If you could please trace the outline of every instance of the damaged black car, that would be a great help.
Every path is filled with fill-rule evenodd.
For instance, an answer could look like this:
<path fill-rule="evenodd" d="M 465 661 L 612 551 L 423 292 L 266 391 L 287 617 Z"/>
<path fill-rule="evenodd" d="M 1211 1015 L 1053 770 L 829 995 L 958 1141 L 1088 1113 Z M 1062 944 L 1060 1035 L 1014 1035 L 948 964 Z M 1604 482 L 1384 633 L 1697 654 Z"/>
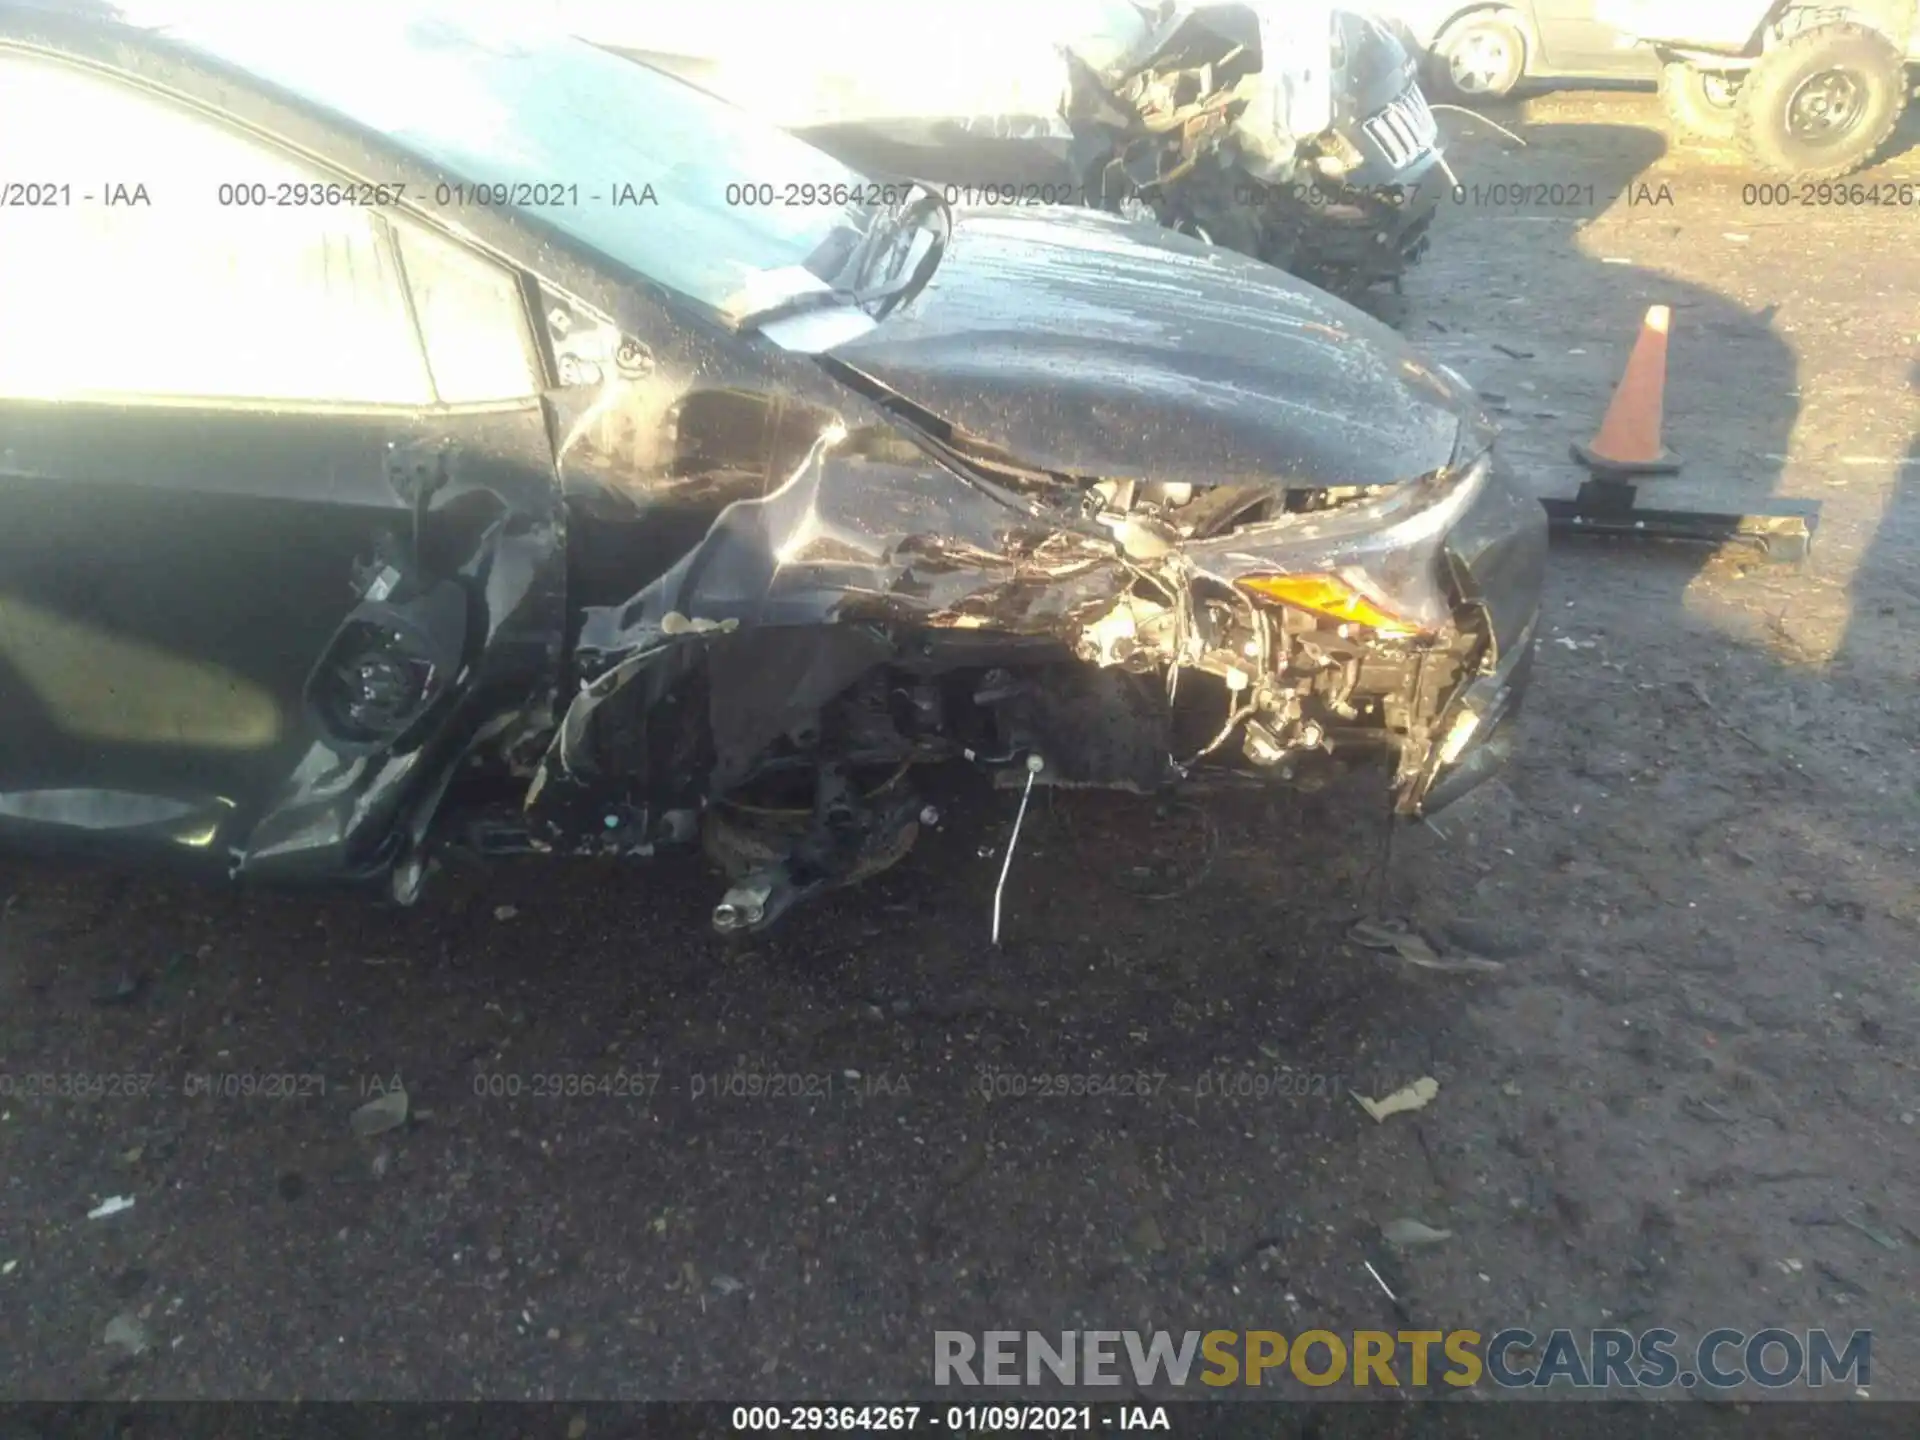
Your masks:
<path fill-rule="evenodd" d="M 871 875 L 904 855 L 920 825 L 916 770 L 966 762 L 1023 783 L 1134 789 L 1305 781 L 1328 765 L 1376 765 L 1400 815 L 1431 814 L 1498 768 L 1528 673 L 1544 559 L 1543 511 L 1504 475 L 1468 386 L 1356 311 L 1274 268 L 1157 227 L 1083 209 L 968 210 L 919 185 L 879 183 L 680 81 L 555 34 L 383 7 L 352 25 L 176 0 L 99 12 L 0 0 L 0 117 L 21 202 L 0 208 L 0 640 L 0 826 L 39 849 L 78 840 L 197 858 L 249 879 L 359 879 L 416 898 L 439 848 L 638 857 L 698 842 L 729 871 L 714 926 L 752 932 L 814 893 Z M 739 185 L 803 186 L 812 203 L 738 205 Z"/>

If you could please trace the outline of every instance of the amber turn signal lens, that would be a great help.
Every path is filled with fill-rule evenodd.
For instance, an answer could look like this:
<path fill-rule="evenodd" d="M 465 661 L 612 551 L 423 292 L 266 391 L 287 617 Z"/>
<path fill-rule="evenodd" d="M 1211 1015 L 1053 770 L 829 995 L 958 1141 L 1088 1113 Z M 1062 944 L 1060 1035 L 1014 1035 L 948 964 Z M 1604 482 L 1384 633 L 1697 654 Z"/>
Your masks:
<path fill-rule="evenodd" d="M 1402 637 L 1420 634 L 1420 628 L 1390 613 L 1336 576 L 1324 574 L 1305 574 L 1243 578 L 1238 582 L 1241 587 L 1263 598 L 1316 613 L 1343 623 L 1355 624 L 1375 630 L 1384 636 Z"/>

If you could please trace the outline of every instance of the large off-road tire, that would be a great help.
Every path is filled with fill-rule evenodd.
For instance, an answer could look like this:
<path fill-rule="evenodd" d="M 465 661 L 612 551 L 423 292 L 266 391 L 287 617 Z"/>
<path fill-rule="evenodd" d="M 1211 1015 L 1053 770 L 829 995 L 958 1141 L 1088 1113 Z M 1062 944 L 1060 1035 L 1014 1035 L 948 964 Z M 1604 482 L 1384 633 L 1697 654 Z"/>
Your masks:
<path fill-rule="evenodd" d="M 1738 129 L 1738 81 L 1723 73 L 1702 70 L 1683 60 L 1665 62 L 1660 72 L 1659 91 L 1665 111 L 1676 132 L 1684 137 L 1709 144 L 1732 144 Z"/>
<path fill-rule="evenodd" d="M 1748 156 L 1763 169 L 1797 179 L 1830 181 L 1869 165 L 1896 128 L 1907 101 L 1907 80 L 1902 53 L 1881 33 L 1857 24 L 1830 24 L 1807 29 L 1771 49 L 1755 63 L 1737 97 L 1737 137 Z"/>
<path fill-rule="evenodd" d="M 1430 84 L 1437 97 L 1455 104 L 1504 98 L 1515 90 L 1527 74 L 1528 48 L 1525 34 L 1508 11 L 1490 10 L 1473 13 L 1455 22 L 1432 43 L 1426 68 Z"/>

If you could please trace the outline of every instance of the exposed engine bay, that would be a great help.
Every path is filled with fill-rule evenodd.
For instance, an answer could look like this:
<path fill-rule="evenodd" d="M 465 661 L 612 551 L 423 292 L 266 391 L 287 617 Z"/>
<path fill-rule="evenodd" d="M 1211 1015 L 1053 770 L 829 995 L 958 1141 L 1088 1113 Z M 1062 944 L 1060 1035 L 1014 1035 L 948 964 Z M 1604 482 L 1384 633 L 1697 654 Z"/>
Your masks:
<path fill-rule="evenodd" d="M 1529 671 L 1545 554 L 1544 512 L 1495 462 L 1494 428 L 1460 375 L 1421 359 L 1385 326 L 1269 265 L 1081 208 L 1014 212 L 919 205 L 889 244 L 923 278 L 877 318 L 858 306 L 774 303 L 749 346 L 719 347 L 702 330 L 607 316 L 558 290 L 543 291 L 541 312 L 563 386 L 546 397 L 560 507 L 490 531 L 472 577 L 540 576 L 563 559 L 565 631 L 503 645 L 497 690 L 455 658 L 473 647 L 459 580 L 428 583 L 431 545 L 397 536 L 308 693 L 329 756 L 380 756 L 386 734 L 433 735 L 418 716 L 489 714 L 463 756 L 433 756 L 437 785 L 365 833 L 382 841 L 363 863 L 405 901 L 417 896 L 434 850 L 639 857 L 698 840 L 732 880 L 712 919 L 724 933 L 758 931 L 810 896 L 872 876 L 909 852 L 927 808 L 915 771 L 959 762 L 1009 785 L 1129 790 L 1318 783 L 1337 767 L 1381 772 L 1383 808 L 1408 819 L 1431 814 L 1499 769 Z M 342 800 L 334 765 L 317 765 L 255 834 L 270 838 L 244 864 L 298 854 Z M 421 537 L 461 511 L 481 459 L 441 448 L 395 482 L 421 506 Z M 552 664 L 552 685 L 516 702 L 508 677 Z"/>
<path fill-rule="evenodd" d="M 698 838 L 733 879 L 713 921 L 725 933 L 762 929 L 809 896 L 863 879 L 906 855 L 923 821 L 916 769 L 960 761 L 1001 783 L 1134 791 L 1318 782 L 1339 766 L 1378 768 L 1397 815 L 1427 815 L 1498 769 L 1528 669 L 1545 553 L 1542 510 L 1495 465 L 1493 427 L 1460 377 L 1416 358 L 1388 329 L 1270 267 L 1084 211 L 959 214 L 943 230 L 934 281 L 877 325 L 818 310 L 772 324 L 752 366 L 632 347 L 607 323 L 552 297 L 547 316 L 560 364 L 577 379 L 555 416 L 568 518 L 571 700 L 558 715 L 527 711 L 496 746 L 523 800 L 480 817 L 467 842 L 484 851 L 635 855 Z M 823 350 L 810 328 L 823 318 L 847 337 Z"/>
<path fill-rule="evenodd" d="M 1312 789 L 1336 766 L 1382 766 L 1401 815 L 1421 814 L 1439 770 L 1457 755 L 1468 680 L 1495 673 L 1501 649 L 1469 588 L 1441 578 L 1405 619 L 1385 614 L 1332 574 L 1233 576 L 1234 546 L 1323 533 L 1327 519 L 1373 517 L 1410 497 L 1369 487 L 1287 491 L 1103 482 L 1087 490 L 1082 529 L 1027 536 L 1000 555 L 904 534 L 889 548 L 901 563 L 923 563 L 977 588 L 920 624 L 847 616 L 833 627 L 752 627 L 669 609 L 648 626 L 652 643 L 584 679 L 581 696 L 530 779 L 527 840 L 539 850 L 620 855 L 698 837 L 734 882 L 713 913 L 721 932 L 760 930 L 813 893 L 862 880 L 905 856 L 923 819 L 915 768 L 963 760 L 992 772 L 999 782 L 1156 793 L 1171 787 L 1287 782 Z M 816 459 L 794 497 L 815 544 L 832 552 L 831 502 L 812 488 L 827 473 Z M 848 466 L 866 496 L 923 489 L 921 472 L 870 460 Z M 1439 475 L 1431 484 L 1434 503 L 1471 498 L 1475 475 Z"/>

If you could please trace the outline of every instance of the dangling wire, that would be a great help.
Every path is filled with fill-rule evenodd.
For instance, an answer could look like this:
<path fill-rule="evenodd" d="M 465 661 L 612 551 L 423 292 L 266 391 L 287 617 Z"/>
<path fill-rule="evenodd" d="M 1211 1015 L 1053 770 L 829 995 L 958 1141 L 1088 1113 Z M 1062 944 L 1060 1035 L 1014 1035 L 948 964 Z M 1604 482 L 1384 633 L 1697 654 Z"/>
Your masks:
<path fill-rule="evenodd" d="M 1044 767 L 1044 760 L 1038 753 L 1028 755 L 1026 762 L 1027 775 L 1012 831 L 1009 837 L 1001 871 L 994 894 L 992 924 L 992 944 L 998 948 L 1000 937 L 1003 894 L 1022 825 L 1036 777 Z"/>

